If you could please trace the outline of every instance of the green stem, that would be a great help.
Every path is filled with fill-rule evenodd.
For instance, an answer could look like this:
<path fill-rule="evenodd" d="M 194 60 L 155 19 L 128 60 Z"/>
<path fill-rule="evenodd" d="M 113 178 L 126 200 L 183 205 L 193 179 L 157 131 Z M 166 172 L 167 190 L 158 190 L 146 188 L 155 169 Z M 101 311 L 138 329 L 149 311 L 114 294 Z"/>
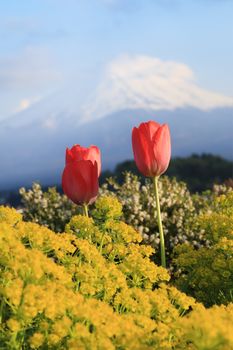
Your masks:
<path fill-rule="evenodd" d="M 0 305 L 0 324 L 2 324 L 3 315 L 4 305 L 4 298 L 2 297 Z"/>
<path fill-rule="evenodd" d="M 102 255 L 102 251 L 104 239 L 105 234 L 103 231 L 101 239 L 100 248 L 99 250 Z"/>
<path fill-rule="evenodd" d="M 89 216 L 88 213 L 88 205 L 87 204 L 83 204 L 83 211 L 84 215 L 88 217 Z"/>
<path fill-rule="evenodd" d="M 156 201 L 157 215 L 158 224 L 160 237 L 160 244 L 161 260 L 161 264 L 165 269 L 166 267 L 166 263 L 165 250 L 165 246 L 163 230 L 161 216 L 160 206 L 158 188 L 158 178 L 160 177 L 153 177 L 153 181 L 155 197 Z"/>

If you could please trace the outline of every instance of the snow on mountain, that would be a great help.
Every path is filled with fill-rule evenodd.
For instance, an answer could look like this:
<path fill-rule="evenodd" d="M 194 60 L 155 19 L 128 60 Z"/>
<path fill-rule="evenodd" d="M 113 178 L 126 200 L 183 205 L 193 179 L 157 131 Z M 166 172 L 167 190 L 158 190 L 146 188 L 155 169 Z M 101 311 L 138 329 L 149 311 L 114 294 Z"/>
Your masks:
<path fill-rule="evenodd" d="M 171 61 L 163 61 L 154 57 L 142 56 L 135 56 L 123 55 L 113 61 L 107 66 L 102 79 L 96 89 L 94 94 L 88 98 L 87 102 L 83 105 L 82 110 L 83 120 L 90 120 L 97 119 L 120 110 L 133 109 L 164 110 L 173 110 L 177 108 L 197 108 L 201 110 L 208 110 L 220 107 L 233 107 L 233 97 L 229 97 L 200 88 L 196 82 L 194 74 L 190 68 L 183 64 Z"/>

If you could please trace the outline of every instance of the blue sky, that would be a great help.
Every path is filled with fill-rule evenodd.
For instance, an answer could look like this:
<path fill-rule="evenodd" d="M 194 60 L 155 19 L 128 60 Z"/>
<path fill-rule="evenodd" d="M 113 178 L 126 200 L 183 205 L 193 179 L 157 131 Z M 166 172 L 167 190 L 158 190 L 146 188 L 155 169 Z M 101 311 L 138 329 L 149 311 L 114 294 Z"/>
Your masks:
<path fill-rule="evenodd" d="M 162 62 L 171 62 L 185 65 L 192 73 L 192 79 L 203 89 L 233 98 L 233 26 L 232 21 L 233 1 L 229 0 L 32 0 L 10 0 L 0 2 L 0 121 L 27 108 L 57 91 L 61 91 L 70 86 L 76 87 L 78 92 L 83 87 L 90 91 L 101 78 L 111 62 L 118 62 L 119 57 L 133 57 L 132 63 L 138 62 L 137 57 L 158 59 Z"/>

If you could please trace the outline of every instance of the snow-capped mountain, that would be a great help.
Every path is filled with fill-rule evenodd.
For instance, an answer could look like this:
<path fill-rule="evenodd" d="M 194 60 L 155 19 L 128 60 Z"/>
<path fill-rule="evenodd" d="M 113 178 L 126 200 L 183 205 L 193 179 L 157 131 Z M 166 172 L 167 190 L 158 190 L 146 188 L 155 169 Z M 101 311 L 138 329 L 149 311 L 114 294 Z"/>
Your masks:
<path fill-rule="evenodd" d="M 6 119 L 0 123 L 0 157 L 1 161 L 0 184 L 0 189 L 4 189 L 31 184 L 32 181 L 39 180 L 44 183 L 51 184 L 60 182 L 60 178 L 64 163 L 65 147 L 71 147 L 74 143 L 85 145 L 96 144 L 101 148 L 102 154 L 103 168 L 111 168 L 118 162 L 132 157 L 131 142 L 131 130 L 133 126 L 145 121 L 152 119 L 162 123 L 167 122 L 171 127 L 173 156 L 179 155 L 184 156 L 194 152 L 209 152 L 233 159 L 233 98 L 202 89 L 196 83 L 192 72 L 187 66 L 173 62 L 165 62 L 157 59 L 140 56 L 133 57 L 123 56 L 109 64 L 94 88 L 89 82 L 78 88 L 75 84 L 60 92 L 39 100 L 26 109 Z"/>
<path fill-rule="evenodd" d="M 83 119 L 88 120 L 97 119 L 120 110 L 130 109 L 163 110 L 173 110 L 179 108 L 197 108 L 204 111 L 221 107 L 233 107 L 233 98 L 201 88 L 197 83 L 193 72 L 187 65 L 171 61 L 163 61 L 157 58 L 146 56 L 135 56 L 123 55 L 114 60 L 107 66 L 102 78 L 94 92 L 83 105 L 82 109 Z"/>

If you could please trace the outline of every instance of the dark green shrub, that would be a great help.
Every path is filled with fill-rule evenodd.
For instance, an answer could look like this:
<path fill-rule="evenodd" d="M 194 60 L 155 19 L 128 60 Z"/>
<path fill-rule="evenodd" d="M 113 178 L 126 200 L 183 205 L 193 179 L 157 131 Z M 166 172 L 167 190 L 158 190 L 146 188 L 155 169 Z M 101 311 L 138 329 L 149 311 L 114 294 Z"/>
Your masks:
<path fill-rule="evenodd" d="M 212 204 L 214 212 L 207 212 L 197 217 L 196 222 L 197 227 L 204 232 L 210 243 L 210 248 L 204 247 L 196 251 L 190 244 L 185 244 L 175 247 L 173 263 L 176 267 L 175 280 L 175 285 L 188 294 L 194 296 L 197 300 L 202 302 L 207 306 L 215 304 L 226 304 L 233 301 L 233 192 L 216 197 Z"/>

